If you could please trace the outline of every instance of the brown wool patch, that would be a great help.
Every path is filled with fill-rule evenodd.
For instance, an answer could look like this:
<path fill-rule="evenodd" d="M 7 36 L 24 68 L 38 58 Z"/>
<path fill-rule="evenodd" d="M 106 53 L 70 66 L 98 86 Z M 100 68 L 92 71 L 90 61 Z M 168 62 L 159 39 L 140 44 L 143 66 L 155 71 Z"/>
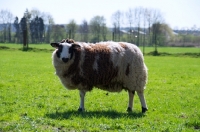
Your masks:
<path fill-rule="evenodd" d="M 118 67 L 114 67 L 114 65 L 111 59 L 111 51 L 107 46 L 106 44 L 94 44 L 96 45 L 91 45 L 88 47 L 84 47 L 85 51 L 84 50 L 85 53 L 84 60 L 80 60 L 81 58 L 81 49 L 76 50 L 75 54 L 75 58 L 73 63 L 72 63 L 64 76 L 68 76 L 69 78 L 71 75 L 71 80 L 74 85 L 78 85 L 80 84 L 85 87 L 89 92 L 95 86 L 106 86 L 110 84 L 113 79 L 117 76 L 118 72 Z M 80 70 L 79 66 L 80 61 L 83 61 L 82 69 L 83 75 L 80 75 Z M 97 67 L 98 71 L 93 68 L 95 61 L 96 61 L 98 68 Z M 97 57 L 95 59 L 95 56 L 98 56 L 98 59 L 99 60 L 95 60 Z"/>
<path fill-rule="evenodd" d="M 130 71 L 129 69 L 130 65 L 129 63 L 128 63 L 125 74 L 127 75 L 125 76 L 128 76 Z"/>
<path fill-rule="evenodd" d="M 67 41 L 64 39 L 59 43 L 63 43 Z"/>
<path fill-rule="evenodd" d="M 96 44 L 94 45 L 90 45 L 90 47 L 84 47 L 85 51 L 85 54 L 82 67 L 83 76 L 80 75 L 80 69 L 77 61 L 80 61 L 80 54 L 76 54 L 75 57 L 76 55 L 74 62 L 70 67 L 66 75 L 66 76 L 71 75 L 73 75 L 72 80 L 72 82 L 76 85 L 80 84 L 88 88 L 88 90 L 93 90 L 91 89 L 95 86 L 105 86 L 110 84 L 113 79 L 117 76 L 118 72 L 118 67 L 114 67 L 113 63 L 111 60 L 111 52 L 107 45 L 103 44 Z M 96 61 L 98 67 L 97 70 L 93 69 L 93 66 L 95 62 Z M 95 56 L 98 56 L 98 60 L 94 60 L 96 59 Z"/>
<path fill-rule="evenodd" d="M 119 44 L 122 48 L 127 49 L 128 48 L 125 44 L 120 42 Z"/>
<path fill-rule="evenodd" d="M 59 43 L 64 43 L 65 42 L 70 43 L 74 43 L 76 42 L 72 39 L 64 39 Z"/>
<path fill-rule="evenodd" d="M 96 85 L 109 85 L 107 84 L 111 83 L 112 79 L 113 79 L 117 76 L 118 72 L 118 67 L 114 67 L 114 65 L 111 59 L 111 51 L 107 46 L 106 44 L 99 44 L 98 46 L 97 44 L 98 54 L 99 58 L 97 62 L 98 68 L 98 72 L 97 76 L 94 77 L 94 82 L 96 82 L 95 86 Z"/>
<path fill-rule="evenodd" d="M 69 43 L 74 43 L 76 42 L 72 39 L 66 39 L 66 42 Z"/>

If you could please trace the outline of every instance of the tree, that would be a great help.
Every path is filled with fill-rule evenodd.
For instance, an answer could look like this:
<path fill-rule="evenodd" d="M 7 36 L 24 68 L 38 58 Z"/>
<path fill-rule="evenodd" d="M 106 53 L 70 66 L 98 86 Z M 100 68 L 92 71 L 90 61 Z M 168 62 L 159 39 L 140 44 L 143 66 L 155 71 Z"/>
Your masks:
<path fill-rule="evenodd" d="M 161 33 L 159 39 L 159 43 L 160 41 L 159 45 L 163 46 L 167 44 L 168 44 L 168 43 L 171 39 L 172 37 L 173 39 L 174 34 L 173 36 L 173 31 L 169 26 L 168 24 L 162 23 L 161 27 L 160 31 L 161 29 Z"/>
<path fill-rule="evenodd" d="M 28 45 L 29 39 L 30 28 L 31 14 L 28 10 L 27 8 L 26 11 L 25 10 L 24 15 L 20 22 L 21 31 L 23 38 L 23 47 L 26 51 L 28 49 Z"/>
<path fill-rule="evenodd" d="M 39 43 L 43 42 L 44 28 L 44 26 L 43 19 L 39 17 L 38 19 L 38 16 L 37 16 L 32 20 L 31 21 L 30 26 L 30 30 L 32 43 L 36 43 L 41 42 Z"/>
<path fill-rule="evenodd" d="M 75 34 L 77 30 L 77 25 L 75 21 L 76 20 L 72 20 L 68 23 L 70 24 L 67 24 L 67 32 L 69 36 L 69 38 L 74 39 L 75 38 Z"/>
<path fill-rule="evenodd" d="M 115 22 L 113 22 L 113 33 L 112 40 L 115 41 L 117 40 L 117 31 L 118 33 L 117 23 Z"/>
<path fill-rule="evenodd" d="M 114 29 L 114 34 L 117 34 L 118 38 L 119 39 L 114 41 L 120 41 L 121 37 L 120 30 L 121 32 L 121 26 L 123 22 L 123 16 L 124 14 L 120 11 L 119 10 L 117 11 L 113 14 L 112 13 L 112 18 Z"/>
<path fill-rule="evenodd" d="M 137 29 L 137 35 L 136 39 L 137 37 L 137 43 L 135 44 L 139 46 L 140 44 L 140 27 L 141 21 L 142 9 L 144 8 L 138 7 L 134 9 L 134 16 L 135 22 Z"/>
<path fill-rule="evenodd" d="M 43 23 L 45 24 L 49 24 L 49 19 L 50 17 L 53 21 L 53 18 L 50 13 L 45 12 L 41 12 L 41 11 L 35 8 L 34 8 L 30 11 L 31 15 L 31 19 L 37 18 L 35 17 L 42 18 L 43 19 Z"/>
<path fill-rule="evenodd" d="M 128 19 L 126 19 L 128 23 L 129 29 L 129 33 L 130 31 L 129 36 L 129 42 L 133 42 L 133 40 L 131 38 L 133 29 L 132 25 L 133 27 L 133 19 L 134 21 L 133 14 L 133 9 L 130 8 L 126 13 L 126 18 Z"/>
<path fill-rule="evenodd" d="M 99 16 L 97 16 L 93 17 L 90 21 L 90 30 L 93 35 L 94 35 L 92 41 L 95 42 L 99 42 L 100 40 L 100 30 L 101 32 L 100 28 L 101 24 L 101 19 L 103 19 Z"/>
<path fill-rule="evenodd" d="M 40 16 L 38 21 L 39 21 L 38 27 L 39 29 L 39 41 L 42 42 L 43 42 L 44 32 L 44 22 L 42 18 Z"/>
<path fill-rule="evenodd" d="M 103 41 L 107 40 L 106 35 L 107 37 L 108 30 L 106 24 L 107 23 L 103 23 L 101 27 L 101 33 Z"/>
<path fill-rule="evenodd" d="M 148 45 L 151 46 L 152 45 L 151 34 L 151 29 L 152 21 L 152 17 L 153 13 L 152 15 L 153 11 L 152 9 L 147 9 L 146 12 L 146 18 L 148 26 Z"/>
<path fill-rule="evenodd" d="M 28 44 L 27 40 L 28 42 L 27 35 L 27 21 L 26 23 L 27 20 L 26 19 L 28 18 L 24 17 L 20 20 L 20 23 L 21 31 L 23 38 L 23 45 L 24 49 L 26 46 L 28 49 L 28 45 L 27 42 Z"/>
<path fill-rule="evenodd" d="M 18 17 L 15 17 L 14 24 L 14 25 L 16 32 L 15 34 L 16 42 L 19 43 L 20 37 L 20 29 Z"/>
<path fill-rule="evenodd" d="M 38 9 L 33 9 L 30 11 L 31 17 L 31 19 L 35 19 L 37 17 L 41 17 L 41 13 L 42 14 Z"/>
<path fill-rule="evenodd" d="M 7 15 L 7 24 L 8 30 L 7 28 L 8 32 L 8 42 L 10 43 L 12 41 L 11 38 L 11 24 L 14 18 L 12 13 L 10 12 L 8 12 Z"/>
<path fill-rule="evenodd" d="M 153 37 L 152 38 L 153 41 L 151 42 L 153 42 L 155 47 L 155 51 L 154 51 L 156 55 L 158 53 L 157 49 L 158 39 L 157 39 L 160 32 L 161 25 L 158 21 L 156 24 L 155 22 L 152 26 Z"/>
<path fill-rule="evenodd" d="M 33 43 L 37 43 L 38 33 L 37 23 L 38 17 L 34 18 L 36 19 L 31 20 L 30 25 L 30 30 L 31 42 Z"/>
<path fill-rule="evenodd" d="M 100 38 L 105 39 L 106 39 L 107 28 L 106 25 L 106 19 L 102 16 L 97 16 L 93 17 L 90 21 L 90 30 L 93 35 L 92 41 L 94 42 L 98 42 L 102 39 Z"/>
<path fill-rule="evenodd" d="M 166 42 L 170 40 L 168 39 L 172 37 L 172 30 L 168 25 L 163 23 L 158 22 L 156 23 L 155 23 L 152 25 L 153 37 L 152 39 L 155 47 L 155 53 L 159 52 L 157 51 L 157 47 L 158 45 L 162 46 L 166 44 L 164 43 L 168 43 Z"/>
<path fill-rule="evenodd" d="M 1 42 L 5 42 L 6 40 L 6 18 L 7 10 L 1 10 L 0 13 L 0 20 L 1 26 L 3 30 L 1 32 Z"/>
<path fill-rule="evenodd" d="M 39 25 L 38 29 L 39 27 L 38 32 L 38 40 L 36 41 L 40 42 L 42 42 L 46 41 L 44 42 L 49 43 L 50 41 L 51 32 L 52 26 L 54 23 L 53 17 L 52 17 L 50 13 L 42 12 L 35 8 L 30 11 L 31 13 L 31 18 L 32 20 L 36 18 L 37 16 L 39 20 L 38 21 Z M 45 30 L 45 24 L 46 26 L 46 33 Z"/>
<path fill-rule="evenodd" d="M 48 23 L 47 24 L 47 31 L 46 35 L 45 40 L 46 43 L 50 43 L 51 41 L 50 37 L 51 39 L 52 28 L 54 24 L 54 20 L 52 16 L 51 16 L 49 13 L 46 17 Z"/>
<path fill-rule="evenodd" d="M 79 28 L 79 32 L 81 33 L 81 41 L 88 42 L 88 41 L 89 27 L 87 21 L 85 20 L 83 20 L 82 23 Z M 83 39 L 82 37 L 83 35 Z"/>
<path fill-rule="evenodd" d="M 50 39 L 51 37 L 50 41 L 55 42 L 61 41 L 64 37 L 65 39 L 64 35 L 65 37 L 64 33 L 65 35 L 65 27 L 62 25 L 52 25 L 51 34 L 51 35 Z"/>
<path fill-rule="evenodd" d="M 158 53 L 157 49 L 158 43 L 158 36 L 161 30 L 160 31 L 161 25 L 163 22 L 164 24 L 164 20 L 160 11 L 158 10 L 154 10 L 152 16 L 152 20 L 153 24 L 152 27 L 152 41 L 154 44 L 155 49 L 154 53 L 157 54 Z"/>
<path fill-rule="evenodd" d="M 144 34 L 143 37 L 143 55 L 145 53 L 145 49 L 146 39 L 146 26 L 148 14 L 148 12 L 147 8 L 144 8 L 142 13 L 143 15 L 142 20 L 143 18 L 143 30 Z"/>
<path fill-rule="evenodd" d="M 7 42 L 11 42 L 11 22 L 12 22 L 14 17 L 13 16 L 13 15 L 10 11 L 6 10 L 1 10 L 0 13 L 0 23 L 3 30 L 2 31 L 1 39 L 0 41 L 4 42 L 9 41 Z"/>
<path fill-rule="evenodd" d="M 24 17 L 26 18 L 27 24 L 29 24 L 32 16 L 28 9 L 26 9 L 24 13 Z"/>

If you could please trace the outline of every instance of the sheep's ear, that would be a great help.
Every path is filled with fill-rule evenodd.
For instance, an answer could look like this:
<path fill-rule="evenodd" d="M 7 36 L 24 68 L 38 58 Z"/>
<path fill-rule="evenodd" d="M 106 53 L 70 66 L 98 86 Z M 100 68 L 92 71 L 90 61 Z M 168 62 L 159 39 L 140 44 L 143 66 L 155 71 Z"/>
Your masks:
<path fill-rule="evenodd" d="M 80 45 L 76 44 L 72 44 L 72 49 L 77 49 L 81 47 Z"/>
<path fill-rule="evenodd" d="M 80 45 L 76 44 L 72 44 L 70 48 L 69 49 L 69 53 L 72 53 L 73 55 L 73 52 L 80 48 Z"/>
<path fill-rule="evenodd" d="M 63 43 L 67 41 L 64 39 L 59 43 Z"/>
<path fill-rule="evenodd" d="M 59 43 L 51 43 L 50 45 L 55 48 L 58 48 L 59 47 Z"/>
<path fill-rule="evenodd" d="M 69 52 L 71 55 L 70 59 L 74 58 L 73 57 L 75 51 L 76 53 L 77 49 L 79 49 L 81 46 L 77 44 L 71 44 L 73 45 L 69 48 Z"/>
<path fill-rule="evenodd" d="M 67 37 L 66 42 L 72 44 L 70 43 L 74 43 L 76 42 L 72 39 L 68 39 Z"/>

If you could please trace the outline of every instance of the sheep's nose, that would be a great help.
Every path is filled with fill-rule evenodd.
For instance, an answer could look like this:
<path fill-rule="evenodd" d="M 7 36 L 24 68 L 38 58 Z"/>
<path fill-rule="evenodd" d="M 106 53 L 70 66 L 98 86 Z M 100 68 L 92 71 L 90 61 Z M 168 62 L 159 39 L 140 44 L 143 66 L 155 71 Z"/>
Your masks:
<path fill-rule="evenodd" d="M 66 63 L 68 62 L 69 58 L 62 58 L 62 61 Z"/>

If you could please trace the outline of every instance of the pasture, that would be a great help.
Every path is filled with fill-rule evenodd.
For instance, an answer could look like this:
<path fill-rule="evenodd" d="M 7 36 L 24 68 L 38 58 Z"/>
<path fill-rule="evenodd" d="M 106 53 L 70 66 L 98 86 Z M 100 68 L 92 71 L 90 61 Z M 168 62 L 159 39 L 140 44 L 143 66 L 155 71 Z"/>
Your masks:
<path fill-rule="evenodd" d="M 145 62 L 149 70 L 149 77 L 145 92 L 147 104 L 149 109 L 146 114 L 142 115 L 138 96 L 135 96 L 133 113 L 127 113 L 126 111 L 128 100 L 128 94 L 124 91 L 120 93 L 109 93 L 96 89 L 86 94 L 86 113 L 81 113 L 77 112 L 79 101 L 79 92 L 66 90 L 60 83 L 58 78 L 54 74 L 54 70 L 52 65 L 51 54 L 53 50 L 49 45 L 32 45 L 31 51 L 22 51 L 18 49 L 22 46 L 17 44 L 10 45 L 0 44 L 0 93 L 0 131 L 73 131 L 162 131 L 166 132 L 171 131 L 200 131 L 200 57 L 180 56 L 145 56 Z M 200 53 L 200 48 L 161 48 L 157 50 L 173 54 L 176 53 Z M 145 49 L 148 52 L 154 49 L 149 47 Z"/>

